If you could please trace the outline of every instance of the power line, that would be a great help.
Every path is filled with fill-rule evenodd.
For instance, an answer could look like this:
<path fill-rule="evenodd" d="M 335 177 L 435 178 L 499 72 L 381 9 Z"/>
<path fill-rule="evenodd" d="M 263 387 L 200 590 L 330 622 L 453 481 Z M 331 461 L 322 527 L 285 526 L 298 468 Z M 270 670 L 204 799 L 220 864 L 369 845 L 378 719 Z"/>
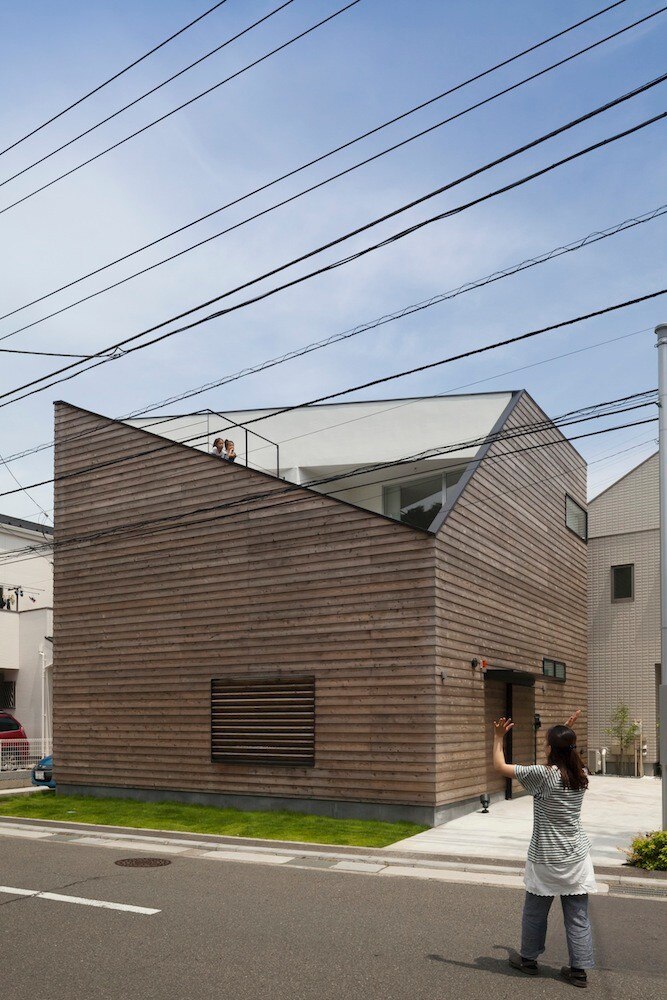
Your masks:
<path fill-rule="evenodd" d="M 439 392 L 430 398 L 442 398 L 457 393 L 462 390 L 552 362 L 636 336 L 642 333 L 652 332 L 653 328 L 649 327 L 637 331 L 601 341 L 509 370 L 479 379 Z M 364 414 L 346 419 L 326 426 L 275 442 L 279 446 L 287 443 L 363 420 L 374 418 L 380 414 L 415 405 L 420 400 L 416 399 L 407 399 L 375 411 L 371 414 Z M 141 425 L 141 429 L 146 429 L 174 418 L 164 418 L 151 423 Z M 252 454 L 267 449 L 270 445 L 263 445 L 252 449 Z M 13 460 L 14 456 L 10 456 L 9 461 Z M 119 418 L 123 420 L 128 418 Z"/>
<path fill-rule="evenodd" d="M 8 317 L 80 282 L 155 245 L 216 214 L 310 167 L 390 126 L 498 70 L 510 64 L 527 54 L 533 52 L 620 5 L 627 0 L 619 1 L 590 16 L 569 26 L 556 34 L 552 35 L 475 75 L 399 115 L 348 141 L 257 188 L 237 199 L 196 219 L 133 251 L 108 263 L 5 314 L 0 316 L 0 320 Z"/>
<path fill-rule="evenodd" d="M 352 476 L 390 468 L 404 464 L 413 464 L 418 461 L 430 459 L 451 452 L 455 452 L 471 447 L 480 447 L 498 440 L 511 440 L 515 437 L 520 437 L 556 427 L 561 427 L 597 419 L 642 408 L 656 404 L 656 389 L 613 401 L 618 405 L 600 404 L 574 411 L 555 418 L 549 418 L 516 428 L 472 440 L 453 444 L 445 449 L 441 446 L 412 455 L 405 459 L 396 460 L 355 470 Z M 347 479 L 349 475 L 341 473 L 314 482 L 318 485 Z M 607 405 L 606 412 L 589 413 L 590 409 L 595 409 Z M 331 492 L 335 495 L 358 487 L 354 486 Z M 621 407 L 619 403 L 635 399 L 640 401 Z M 309 486 L 310 482 L 299 484 Z M 185 443 L 177 440 L 176 443 Z M 414 478 L 414 472 L 410 474 Z"/>
<path fill-rule="evenodd" d="M 275 55 L 358 4 L 363 0 L 351 0 L 346 5 L 340 8 L 330 15 L 291 38 L 215 84 L 157 118 L 125 137 L 40 186 L 6 206 L 0 209 L 0 215 L 23 203 L 67 177 L 112 151 L 204 97 Z"/>
<path fill-rule="evenodd" d="M 48 520 L 50 520 L 49 515 L 34 498 L 26 487 L 23 486 L 7 463 L 2 455 L 0 453 L 0 461 L 19 488 L 18 490 L 12 492 L 23 492 L 39 512 Z"/>
<path fill-rule="evenodd" d="M 74 358 L 82 360 L 91 360 L 97 355 L 84 354 L 86 355 L 63 352 L 54 352 L 34 350 L 4 348 L 0 348 L 0 353 L 20 355 L 30 355 L 50 357 L 69 358 Z"/>
<path fill-rule="evenodd" d="M 253 424 L 284 413 L 307 407 L 352 393 L 376 384 L 392 381 L 400 377 L 458 361 L 505 346 L 573 325 L 591 318 L 617 311 L 635 304 L 653 299 L 667 292 L 666 288 L 655 292 L 596 310 L 576 317 L 479 347 L 405 371 L 386 376 L 361 385 L 338 391 L 319 398 L 279 409 L 245 421 L 242 425 L 237 426 L 247 427 Z M 57 481 L 56 477 L 31 484 L 32 487 L 42 486 Z M 221 433 L 230 428 L 219 428 L 217 433 Z M 190 440 L 199 440 L 202 435 L 196 435 Z M 9 495 L 12 491 L 8 491 L 0 496 Z M 165 444 L 156 450 L 169 446 Z"/>
<path fill-rule="evenodd" d="M 505 453 L 500 453 L 494 456 L 486 455 L 483 460 L 487 461 L 513 457 L 516 453 L 537 450 L 544 447 L 569 444 L 573 441 L 596 436 L 636 426 L 641 426 L 657 422 L 658 418 L 647 419 L 614 426 L 573 436 L 539 444 L 520 449 L 514 449 Z M 254 498 L 250 497 L 228 503 L 217 505 L 208 509 L 217 511 L 245 503 Z M 256 505 L 252 508 L 255 512 L 275 507 L 273 500 L 268 504 L 262 505 Z M 35 551 L 35 546 L 29 546 L 28 548 L 5 554 L 13 561 L 10 557 L 27 551 Z M 205 518 L 193 523 L 198 525 L 212 520 L 225 519 L 214 513 L 213 517 Z M 146 532 L 143 534 L 152 534 L 169 529 L 169 524 L 167 526 L 152 532 Z M 307 484 L 298 485 L 294 484 L 294 489 L 309 488 Z M 256 499 L 263 499 L 268 494 L 258 494 Z M 53 545 L 48 543 L 42 547 L 52 549 Z M 297 501 L 287 499 L 286 503 L 292 503 Z M 471 460 L 480 463 L 481 459 Z M 198 509 L 191 513 L 200 513 Z M 333 494 L 320 494 L 326 496 L 333 495 Z M 0 563 L 2 560 L 2 554 L 0 554 Z M 168 520 L 167 517 L 161 520 Z M 181 515 L 184 517 L 189 515 Z"/>
<path fill-rule="evenodd" d="M 49 125 L 123 75 L 192 27 L 224 4 L 228 0 L 220 0 L 217 3 L 164 40 L 69 105 L 0 151 L 0 156 L 11 150 Z"/>
<path fill-rule="evenodd" d="M 154 534 L 172 527 L 174 522 L 179 522 L 200 514 L 213 513 L 213 517 L 189 521 L 191 527 L 208 521 L 220 519 L 220 511 L 267 499 L 267 492 L 262 492 L 224 503 L 195 508 L 189 511 L 101 529 L 86 535 L 62 539 L 50 544 L 29 547 L 0 555 L 0 564 L 7 559 L 13 561 L 12 557 L 30 551 L 35 553 L 42 548 L 62 548 L 74 544 L 82 544 L 122 533 L 123 537 L 129 537 L 138 529 L 155 525 L 155 529 L 141 534 Z M 543 442 L 491 456 L 487 455 L 483 459 L 470 461 L 489 461 L 512 457 L 516 454 L 557 445 L 568 444 L 572 441 L 600 435 L 627 428 L 657 422 L 656 417 L 610 427 L 548 442 Z M 413 455 L 405 459 L 388 463 L 378 463 L 373 467 L 367 467 L 303 484 L 292 484 L 272 494 L 268 505 L 251 507 L 255 511 L 275 507 L 275 500 L 287 494 L 342 479 L 384 467 L 393 467 L 415 460 Z M 546 419 L 545 426 L 526 432 L 535 433 L 559 427 Z M 497 436 L 490 443 L 504 440 Z"/>
<path fill-rule="evenodd" d="M 246 428 L 253 424 L 299 409 L 312 406 L 380 384 L 484 353 L 505 346 L 525 340 L 593 318 L 652 299 L 667 293 L 667 288 L 629 300 L 564 321 L 496 342 L 455 355 L 383 377 L 298 404 L 273 410 L 235 425 L 240 428 Z M 233 426 L 219 429 L 218 433 L 233 429 Z"/>
<path fill-rule="evenodd" d="M 625 95 L 494 161 L 354 230 L 211 299 L 103 349 L 107 353 L 122 350 L 123 355 L 130 354 L 180 333 L 268 298 L 287 288 L 296 286 L 316 276 L 345 265 L 374 251 L 397 241 L 436 221 L 452 216 L 516 188 L 586 154 L 632 134 L 667 117 L 667 111 L 602 140 L 473 200 L 421 221 L 366 248 L 241 302 L 210 314 L 126 350 L 125 345 L 244 289 L 310 258 L 410 209 L 556 135 L 666 80 L 665 75 Z M 36 385 L 64 372 L 80 366 L 82 362 L 75 362 L 0 394 L 0 400 Z M 82 372 L 76 372 L 0 404 L 0 408 L 77 376 Z M 87 371 L 117 358 L 113 357 L 100 360 L 83 370 Z"/>
<path fill-rule="evenodd" d="M 215 433 L 231 430 L 235 427 L 246 428 L 253 424 L 299 409 L 311 406 L 379 384 L 446 364 L 458 360 L 462 360 L 480 353 L 484 353 L 490 350 L 536 336 L 601 315 L 644 301 L 644 296 L 633 300 L 628 300 L 622 303 L 580 316 L 573 319 L 498 342 L 424 365 L 387 376 L 359 385 L 308 401 L 308 402 L 276 409 L 244 421 L 238 424 L 218 429 Z M 645 298 L 649 299 L 667 293 L 667 288 L 656 293 L 652 293 Z M 564 357 L 577 353 L 588 348 L 581 348 L 562 355 Z M 184 441 L 200 440 L 203 435 L 197 435 Z M 602 343 L 613 342 L 624 338 L 612 338 Z M 157 421 L 158 424 L 174 418 L 167 417 Z M 624 336 L 634 336 L 634 333 Z M 646 332 L 643 330 L 636 333 Z M 524 370 L 520 368 L 515 371 Z"/>
<path fill-rule="evenodd" d="M 569 411 L 554 418 L 545 417 L 513 428 L 504 428 L 497 432 L 430 448 L 402 459 L 387 461 L 359 467 L 347 472 L 314 480 L 304 485 L 321 485 L 388 468 L 467 449 L 540 432 L 618 413 L 655 404 L 656 389 L 650 389 L 626 396 L 591 404 Z M 78 477 L 83 474 L 115 466 L 129 460 L 139 458 L 169 449 L 175 442 L 170 441 L 157 447 L 145 449 L 120 458 L 80 468 L 49 481 L 58 482 Z M 287 488 L 288 492 L 299 484 L 292 484 Z M 30 486 L 45 485 L 41 483 Z"/>
<path fill-rule="evenodd" d="M 276 357 L 182 393 L 165 398 L 128 414 L 120 419 L 128 419 L 195 396 L 209 390 L 223 386 L 252 374 L 260 372 L 334 344 L 346 340 L 426 309 L 525 270 L 607 238 L 618 233 L 661 217 L 667 213 L 667 204 L 633 219 L 627 220 L 603 231 L 590 234 L 583 238 L 565 246 L 548 251 L 534 258 L 528 259 L 485 277 L 404 307 L 398 310 L 329 337 L 303 346 Z"/>
<path fill-rule="evenodd" d="M 179 396 L 174 396 L 150 405 L 143 409 L 134 411 L 115 418 L 120 421 L 125 421 L 146 414 L 167 404 L 199 394 L 212 388 L 244 377 L 248 375 L 299 356 L 310 349 L 314 350 L 353 335 L 355 331 L 346 333 L 334 335 L 332 337 L 287 354 L 279 358 L 239 372 L 185 393 Z M 635 331 L 572 350 L 516 368 L 479 379 L 438 392 L 437 396 L 441 397 L 512 374 L 591 350 L 651 331 L 652 327 L 646 327 Z M 55 441 L 51 440 L 5 457 L 5 464 L 10 463 L 41 452 L 53 448 Z M 287 439 L 282 440 L 277 444 L 283 444 L 290 441 L 336 427 L 345 425 L 369 418 L 365 416 L 349 418 L 336 424 Z M 170 421 L 175 418 L 171 416 L 158 418 L 140 427 L 145 430 Z M 97 432 L 80 432 L 63 439 L 65 441 L 78 440 L 89 436 Z M 414 404 L 414 400 L 408 400 L 388 407 L 380 413 Z M 381 324 L 379 320 L 373 327 L 366 326 L 355 328 L 358 333 Z M 423 309 L 428 304 L 435 304 L 437 296 L 418 306 Z M 200 440 L 202 436 L 198 435 L 191 438 L 183 439 L 183 442 Z M 405 313 L 402 311 L 384 320 L 388 322 L 390 318 L 397 318 Z M 198 426 L 198 421 L 180 428 L 185 430 L 189 426 Z M 209 412 L 218 416 L 222 415 L 211 410 Z M 252 450 L 258 451 L 269 445 Z M 450 297 L 450 293 L 443 293 L 443 295 Z M 468 285 L 461 288 L 467 289 Z"/>
<path fill-rule="evenodd" d="M 642 440 L 625 448 L 609 452 L 605 454 L 586 462 L 588 468 L 594 465 L 602 464 L 604 462 L 608 462 L 612 459 L 617 457 L 650 445 L 655 446 L 656 442 L 654 437 L 650 437 Z M 399 481 L 415 478 L 415 472 L 409 472 L 402 476 L 398 477 L 392 477 L 391 481 L 392 485 Z M 558 475 L 544 479 L 541 477 L 540 481 L 552 481 L 561 477 L 566 473 L 559 473 Z M 345 492 L 348 488 L 345 488 L 345 490 L 333 491 L 329 495 L 337 495 L 341 492 Z M 567 466 L 568 471 L 575 471 L 575 466 Z M 45 514 L 48 518 L 52 510 Z M 372 486 L 378 483 L 363 484 Z M 65 442 L 70 438 L 64 438 Z M 355 489 L 361 488 L 356 485 Z M 560 443 L 567 443 L 566 440 Z"/>
<path fill-rule="evenodd" d="M 525 486 L 516 488 L 517 493 L 538 483 L 553 482 L 572 472 L 577 472 L 577 467 L 573 465 L 565 465 L 560 472 L 553 476 L 542 476 L 537 480 L 527 480 Z M 645 446 L 648 443 L 653 443 L 651 438 L 627 448 L 615 451 L 595 460 L 586 463 L 587 468 Z M 359 490 L 365 487 L 376 487 L 383 484 L 386 480 L 377 480 L 372 482 L 347 487 L 332 491 L 325 495 L 338 496 L 342 493 L 353 490 Z M 407 480 L 416 480 L 415 472 L 408 472 L 401 476 L 392 478 L 388 486 Z M 357 501 L 361 499 L 368 500 L 377 495 L 375 490 L 357 497 Z M 474 458 L 467 461 L 466 467 L 473 464 L 480 465 L 485 458 Z M 450 469 L 439 469 L 430 474 L 434 475 L 448 471 Z M 564 444 L 574 439 L 566 439 L 558 443 Z M 495 456 L 486 456 L 491 461 L 495 460 Z M 462 468 L 458 464 L 450 468 Z M 514 453 L 501 453 L 502 456 Z M 428 476 L 429 472 L 425 472 L 423 476 Z M 500 491 L 501 496 L 505 491 Z"/>
<path fill-rule="evenodd" d="M 186 73 L 269 19 L 291 4 L 295 0 L 286 0 L 282 4 L 252 23 L 176 73 L 172 75 L 111 114 L 97 122 L 82 132 L 0 182 L 1 187 L 26 173 L 110 121 Z"/>
<path fill-rule="evenodd" d="M 572 320 L 564 321 L 488 345 L 468 350 L 457 355 L 419 366 L 397 373 L 372 380 L 344 390 L 313 399 L 306 403 L 280 409 L 269 415 L 264 415 L 244 422 L 243 427 L 259 421 L 306 406 L 310 406 L 396 379 L 434 368 L 454 361 L 461 360 L 504 346 L 521 341 L 592 318 L 651 299 L 667 293 L 667 288 L 583 315 Z"/>
<path fill-rule="evenodd" d="M 180 394 L 170 396 L 116 418 L 122 421 L 146 414 L 167 405 L 184 400 L 286 362 L 397 320 L 501 279 L 594 243 L 628 229 L 660 217 L 667 213 L 666 204 L 641 215 L 595 232 L 564 246 L 555 248 L 482 278 L 464 284 L 453 290 L 443 292 L 352 328 L 257 364 Z M 6 461 L 11 462 L 53 447 L 52 440 L 6 457 Z M 556 356 L 555 360 L 647 331 L 643 329 L 623 336 L 602 341 L 600 345 L 582 348 Z M 530 364 L 501 374 L 511 374 L 535 366 Z M 460 389 L 485 382 L 489 379 L 482 379 L 456 388 Z"/>
<path fill-rule="evenodd" d="M 461 389 L 475 385 L 556 360 L 635 336 L 642 333 L 649 332 L 653 328 L 644 329 L 600 342 L 596 344 L 580 348 L 492 376 L 446 390 L 437 394 L 437 399 L 454 393 Z M 349 418 L 343 421 L 285 439 L 281 439 L 278 444 L 282 446 L 283 444 L 365 419 L 374 418 L 380 414 L 416 404 L 419 400 L 409 399 L 370 414 Z M 206 434 L 199 434 L 184 438 L 169 438 L 179 444 L 192 444 L 211 437 L 208 431 Z M 96 431 L 89 431 L 63 437 L 60 442 L 67 443 L 92 435 Z M 147 424 L 141 425 L 139 429 L 146 430 L 157 425 L 171 421 L 174 417 L 165 417 Z M 198 426 L 199 421 L 178 427 L 181 431 L 193 426 Z M 11 461 L 24 456 L 25 452 L 9 457 L 4 462 Z M 255 453 L 271 446 L 267 445 L 251 450 Z M 53 446 L 53 441 L 45 446 L 38 446 L 37 450 Z M 214 416 L 222 415 L 211 410 L 206 412 Z M 399 478 L 408 478 L 414 474 L 410 472 L 408 476 Z M 116 418 L 121 421 L 127 418 Z M 394 478 L 392 482 L 398 481 Z M 49 485 L 45 483 L 39 485 Z"/>
<path fill-rule="evenodd" d="M 349 338 L 424 309 L 535 265 L 608 237 L 618 232 L 661 216 L 667 211 L 667 206 L 661 206 L 648 213 L 587 236 L 563 247 L 556 248 L 474 282 L 469 282 L 452 291 L 442 293 L 377 319 L 287 353 L 277 358 L 271 359 L 178 395 L 171 396 L 116 418 L 120 420 L 130 419 L 232 382 Z M 504 372 L 491 378 L 498 378 L 611 343 L 646 332 L 650 327 L 567 352 L 563 354 Z M 53 447 L 52 440 L 7 457 L 6 461 L 11 462 Z M 486 382 L 489 378 L 483 378 L 448 390 L 440 395 L 466 388 Z M 165 422 L 163 418 L 143 426 L 150 427 Z M 86 435 L 76 435 L 77 439 Z"/>
<path fill-rule="evenodd" d="M 665 11 L 667 7 L 663 8 L 609 35 L 546 67 L 443 120 L 369 157 L 337 173 L 230 226 L 156 262 L 132 273 L 20 327 L 2 336 L 0 340 L 6 339 L 51 319 L 124 284 L 221 237 L 298 199 L 374 161 L 495 100 L 537 78 L 565 64 Z M 318 162 L 345 147 L 338 148 L 233 200 L 153 241 L 24 304 L 0 316 L 1 321 L 119 263 L 237 204 Z M 345 145 L 359 141 L 355 139 Z M 403 116 L 414 113 L 410 111 Z"/>

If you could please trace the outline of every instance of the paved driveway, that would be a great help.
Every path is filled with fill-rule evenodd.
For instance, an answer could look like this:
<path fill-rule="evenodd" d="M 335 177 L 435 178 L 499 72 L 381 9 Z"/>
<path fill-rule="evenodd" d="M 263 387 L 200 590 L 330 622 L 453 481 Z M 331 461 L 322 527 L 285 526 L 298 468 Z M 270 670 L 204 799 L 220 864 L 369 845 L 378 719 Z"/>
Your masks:
<path fill-rule="evenodd" d="M 593 863 L 604 865 L 621 865 L 626 858 L 619 848 L 627 847 L 635 833 L 659 829 L 661 825 L 661 781 L 654 778 L 641 779 L 592 776 L 582 811 L 583 823 L 592 844 Z M 493 803 L 487 816 L 478 811 L 392 845 L 391 850 L 401 849 L 431 853 L 505 859 L 525 859 L 532 828 L 532 799 L 529 795 L 513 800 Z"/>

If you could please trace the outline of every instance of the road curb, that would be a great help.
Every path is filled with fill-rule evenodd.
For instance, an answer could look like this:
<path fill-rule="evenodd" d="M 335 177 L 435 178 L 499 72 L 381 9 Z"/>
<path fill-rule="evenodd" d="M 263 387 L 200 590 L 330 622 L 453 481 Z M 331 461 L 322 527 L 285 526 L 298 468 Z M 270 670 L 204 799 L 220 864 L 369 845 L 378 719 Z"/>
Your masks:
<path fill-rule="evenodd" d="M 0 817 L 0 835 L 12 836 L 85 846 L 95 846 L 133 851 L 152 851 L 175 856 L 322 869 L 361 874 L 461 882 L 510 888 L 523 888 L 523 863 L 504 860 L 500 863 L 492 859 L 466 859 L 442 857 L 409 856 L 407 852 L 378 849 L 355 848 L 287 842 L 228 838 L 171 831 L 140 831 L 133 828 L 96 825 L 72 822 L 44 821 L 15 817 Z M 667 883 L 662 879 L 649 877 L 665 873 L 643 873 L 646 877 L 637 876 L 634 868 L 631 874 L 624 870 L 609 872 L 599 884 L 601 894 L 663 898 L 667 901 Z"/>
<path fill-rule="evenodd" d="M 375 862 L 387 863 L 392 855 L 397 863 L 405 864 L 408 860 L 418 866 L 456 865 L 471 868 L 490 867 L 494 869 L 523 870 L 523 859 L 507 859 L 454 854 L 449 855 L 397 850 L 391 846 L 380 848 L 319 844 L 308 842 L 270 840 L 147 828 L 141 828 L 6 816 L 2 817 L 0 804 L 0 827 L 6 824 L 74 832 L 85 831 L 87 835 L 98 834 L 126 837 L 136 840 L 156 840 L 166 843 L 187 843 L 191 846 L 202 845 L 219 845 L 232 849 L 311 854 L 319 858 L 324 854 L 345 858 L 361 858 Z M 642 871 L 640 876 L 637 868 L 594 864 L 596 875 L 625 880 L 635 878 L 667 882 L 667 872 Z"/>

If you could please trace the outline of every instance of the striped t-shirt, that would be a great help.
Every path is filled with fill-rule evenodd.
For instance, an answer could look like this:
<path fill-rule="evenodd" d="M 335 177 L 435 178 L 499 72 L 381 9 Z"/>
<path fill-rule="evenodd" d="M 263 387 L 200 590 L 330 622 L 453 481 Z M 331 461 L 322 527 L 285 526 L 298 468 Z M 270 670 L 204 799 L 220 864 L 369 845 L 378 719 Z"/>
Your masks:
<path fill-rule="evenodd" d="M 581 825 L 580 814 L 584 791 L 565 788 L 558 767 L 515 765 L 515 777 L 534 798 L 534 818 L 533 831 L 527 858 L 534 863 L 551 863 L 582 860 L 590 852 L 590 843 Z"/>

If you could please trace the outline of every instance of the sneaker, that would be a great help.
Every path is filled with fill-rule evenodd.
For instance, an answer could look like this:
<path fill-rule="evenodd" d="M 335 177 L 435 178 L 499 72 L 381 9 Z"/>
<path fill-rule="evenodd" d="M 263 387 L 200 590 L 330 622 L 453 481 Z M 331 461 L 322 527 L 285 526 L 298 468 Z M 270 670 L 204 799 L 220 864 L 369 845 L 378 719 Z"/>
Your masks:
<path fill-rule="evenodd" d="M 566 981 L 579 988 L 587 988 L 587 975 L 585 970 L 577 969 L 569 967 L 561 967 L 561 977 L 565 979 Z"/>
<path fill-rule="evenodd" d="M 537 976 L 539 972 L 537 962 L 536 960 L 525 959 L 518 955 L 511 955 L 509 958 L 509 962 L 510 966 L 530 976 Z"/>

